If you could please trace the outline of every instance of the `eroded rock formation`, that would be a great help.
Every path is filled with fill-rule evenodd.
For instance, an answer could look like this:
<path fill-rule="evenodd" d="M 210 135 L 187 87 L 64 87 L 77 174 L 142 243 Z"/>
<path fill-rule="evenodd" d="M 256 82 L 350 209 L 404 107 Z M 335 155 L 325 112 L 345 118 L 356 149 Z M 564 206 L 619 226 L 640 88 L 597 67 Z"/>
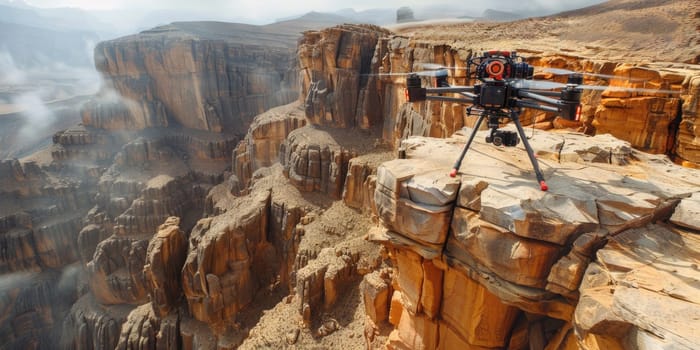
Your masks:
<path fill-rule="evenodd" d="M 298 50 L 303 88 L 301 92 L 307 116 L 312 124 L 344 128 L 362 127 L 369 128 L 382 119 L 376 108 L 378 105 L 377 96 L 366 95 L 365 90 L 371 87 L 374 81 L 370 76 L 373 57 L 378 40 L 390 32 L 379 27 L 366 25 L 344 25 L 317 31 L 307 32 L 299 44 Z"/>
<path fill-rule="evenodd" d="M 253 41 L 243 33 L 257 30 L 253 26 L 219 23 L 192 22 L 188 23 L 176 23 L 148 30 L 136 35 L 101 43 L 96 48 L 96 67 L 108 78 L 107 86 L 117 91 L 121 97 L 110 102 L 108 96 L 96 101 L 83 114 L 83 124 L 114 130 L 129 130 L 156 127 L 181 126 L 185 128 L 218 132 L 226 130 L 244 134 L 253 117 L 275 106 L 288 103 L 297 98 L 295 73 L 291 68 L 294 61 L 294 33 L 289 33 L 258 30 L 257 38 Z"/>

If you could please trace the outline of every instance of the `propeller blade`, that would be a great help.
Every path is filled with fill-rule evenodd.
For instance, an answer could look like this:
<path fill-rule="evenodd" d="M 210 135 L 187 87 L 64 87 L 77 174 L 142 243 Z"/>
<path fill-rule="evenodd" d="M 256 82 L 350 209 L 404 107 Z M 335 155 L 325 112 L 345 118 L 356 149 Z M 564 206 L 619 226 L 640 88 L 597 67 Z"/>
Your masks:
<path fill-rule="evenodd" d="M 567 86 L 566 84 L 556 82 L 540 80 L 527 80 L 523 79 L 517 81 L 512 85 L 517 88 L 529 89 L 542 90 L 547 90 L 563 88 Z"/>
<path fill-rule="evenodd" d="M 597 77 L 607 79 L 616 79 L 630 81 L 644 81 L 644 79 L 632 78 L 628 78 L 620 76 L 603 74 L 595 73 L 583 72 L 579 72 L 571 70 L 559 68 L 543 67 L 535 67 L 542 70 L 545 72 L 550 73 L 557 75 L 584 74 L 584 75 Z"/>
<path fill-rule="evenodd" d="M 405 76 L 413 73 L 366 73 L 364 74 L 360 74 L 363 76 Z"/>
<path fill-rule="evenodd" d="M 416 63 L 416 65 L 421 67 L 426 70 L 431 70 L 448 69 L 465 70 L 468 68 L 464 67 L 450 66 L 445 66 L 440 64 L 432 63 Z"/>
<path fill-rule="evenodd" d="M 429 70 L 413 72 L 397 73 L 372 73 L 362 74 L 362 76 L 406 76 L 411 74 L 415 74 L 421 76 L 440 77 L 444 77 L 448 76 L 448 72 L 445 68 L 437 70 Z"/>
<path fill-rule="evenodd" d="M 448 72 L 447 69 L 438 69 L 440 70 L 428 71 L 422 71 L 414 73 L 417 74 L 421 76 L 429 76 L 440 77 L 444 77 L 448 76 Z"/>
<path fill-rule="evenodd" d="M 608 91 L 634 92 L 654 94 L 680 94 L 680 91 L 675 90 L 642 88 L 624 87 L 601 85 L 576 85 L 576 88 L 587 90 Z M 558 89 L 567 87 L 568 84 L 549 81 L 539 80 L 519 80 L 512 83 L 513 87 L 518 88 L 538 90 L 547 90 Z"/>
<path fill-rule="evenodd" d="M 434 63 L 419 63 L 417 64 L 423 68 L 423 69 L 430 70 L 442 69 L 449 68 L 442 65 Z"/>
<path fill-rule="evenodd" d="M 588 85 L 578 85 L 577 88 L 585 89 L 589 90 L 608 91 L 634 92 L 649 93 L 672 94 L 680 94 L 680 91 L 674 90 L 658 89 L 640 88 L 624 87 L 610 86 Z"/>

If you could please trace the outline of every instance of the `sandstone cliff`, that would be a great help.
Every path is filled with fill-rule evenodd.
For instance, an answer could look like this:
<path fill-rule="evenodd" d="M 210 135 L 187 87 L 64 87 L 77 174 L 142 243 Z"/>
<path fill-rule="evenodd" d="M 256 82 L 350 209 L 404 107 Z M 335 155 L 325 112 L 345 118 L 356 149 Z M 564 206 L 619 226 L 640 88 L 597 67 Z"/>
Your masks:
<path fill-rule="evenodd" d="M 296 33 L 288 33 L 239 24 L 195 22 L 189 23 L 177 23 L 148 30 L 136 35 L 101 43 L 96 48 L 96 67 L 106 78 L 106 87 L 116 90 L 122 98 L 112 101 L 106 96 L 96 100 L 83 113 L 84 124 L 107 129 L 141 129 L 152 127 L 182 126 L 186 128 L 218 132 L 227 131 L 244 134 L 253 117 L 275 106 L 288 103 L 297 98 L 296 75 L 293 68 Z"/>
<path fill-rule="evenodd" d="M 696 313 L 699 305 L 694 301 L 695 285 L 700 276 L 691 265 L 696 262 L 694 220 L 674 221 L 670 217 L 682 215 L 677 203 L 689 200 L 699 189 L 694 170 L 681 168 L 659 158 L 635 152 L 620 153 L 618 160 L 627 158 L 630 165 L 611 167 L 609 161 L 586 160 L 579 155 L 602 151 L 597 145 L 606 144 L 612 149 L 629 149 L 627 145 L 579 135 L 537 133 L 531 138 L 551 188 L 545 193 L 536 189 L 531 171 L 522 171 L 530 164 L 513 161 L 514 153 L 477 141 L 457 179 L 446 176 L 465 136 L 458 133 L 457 140 L 439 140 L 415 137 L 405 140 L 406 158 L 383 163 L 376 173 L 375 207 L 383 225 L 369 232 L 369 239 L 388 246 L 397 278 L 386 293 L 378 293 L 375 285 L 364 290 L 372 306 L 365 305 L 375 324 L 388 321 L 397 328 L 389 335 L 388 348 L 553 348 L 621 349 L 646 345 L 691 349 L 698 341 L 682 313 L 651 311 L 662 304 Z M 673 260 L 676 267 L 668 270 L 665 265 Z"/>

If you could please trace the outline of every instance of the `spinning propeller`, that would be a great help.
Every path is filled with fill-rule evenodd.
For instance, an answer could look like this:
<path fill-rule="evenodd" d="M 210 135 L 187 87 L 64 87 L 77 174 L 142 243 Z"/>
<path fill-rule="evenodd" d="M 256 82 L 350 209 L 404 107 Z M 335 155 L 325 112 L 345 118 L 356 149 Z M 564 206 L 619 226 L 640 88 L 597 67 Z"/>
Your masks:
<path fill-rule="evenodd" d="M 678 90 L 616 86 L 604 85 L 576 84 L 576 87 L 584 90 L 605 91 L 634 92 L 653 94 L 681 94 Z M 563 83 L 547 80 L 538 80 L 530 78 L 516 78 L 510 79 L 510 83 L 513 87 L 532 90 L 553 90 L 565 88 L 572 85 L 569 83 Z M 541 67 L 533 67 L 544 72 L 556 75 L 577 76 L 577 75 L 594 77 L 602 79 L 615 80 L 622 80 L 630 82 L 645 82 L 645 79 L 633 78 L 628 78 L 620 76 L 605 74 L 585 72 L 579 72 L 571 70 L 559 68 Z M 453 67 L 432 63 L 418 63 L 425 70 L 409 73 L 387 73 L 387 75 L 403 75 L 416 74 L 420 76 L 428 76 L 437 77 L 448 76 L 448 70 L 469 70 L 465 67 Z M 486 73 L 492 76 L 496 76 L 503 70 L 504 66 L 500 61 L 492 61 L 484 69 Z"/>

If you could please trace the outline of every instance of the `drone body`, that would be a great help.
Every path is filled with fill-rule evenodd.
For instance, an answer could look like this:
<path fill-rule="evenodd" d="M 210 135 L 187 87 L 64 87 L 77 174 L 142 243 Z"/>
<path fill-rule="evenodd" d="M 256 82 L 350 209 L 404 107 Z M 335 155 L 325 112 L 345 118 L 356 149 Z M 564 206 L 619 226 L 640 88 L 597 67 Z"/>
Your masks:
<path fill-rule="evenodd" d="M 407 78 L 406 98 L 410 102 L 417 102 L 427 100 L 455 102 L 470 105 L 467 109 L 468 114 L 475 112 L 479 114 L 479 118 L 460 156 L 451 171 L 450 176 L 456 176 L 462 161 L 475 135 L 484 119 L 488 119 L 490 134 L 486 138 L 486 142 L 499 146 L 515 146 L 519 143 L 518 134 L 522 140 L 536 174 L 541 190 L 546 191 L 547 186 L 531 147 L 527 140 L 519 118 L 522 108 L 529 108 L 558 113 L 563 118 L 570 120 L 578 120 L 580 113 L 580 102 L 582 90 L 578 87 L 582 82 L 582 76 L 578 74 L 571 74 L 567 83 L 560 91 L 538 88 L 533 80 L 534 67 L 530 66 L 515 51 L 485 51 L 482 56 L 471 58 L 468 62 L 468 76 L 475 78 L 480 82 L 472 86 L 452 87 L 447 82 L 447 70 L 434 75 L 436 79 L 436 88 L 423 88 L 421 78 L 416 74 L 410 74 Z M 501 120 L 513 120 L 519 133 L 499 130 Z M 457 93 L 460 97 L 443 96 L 445 93 Z"/>

